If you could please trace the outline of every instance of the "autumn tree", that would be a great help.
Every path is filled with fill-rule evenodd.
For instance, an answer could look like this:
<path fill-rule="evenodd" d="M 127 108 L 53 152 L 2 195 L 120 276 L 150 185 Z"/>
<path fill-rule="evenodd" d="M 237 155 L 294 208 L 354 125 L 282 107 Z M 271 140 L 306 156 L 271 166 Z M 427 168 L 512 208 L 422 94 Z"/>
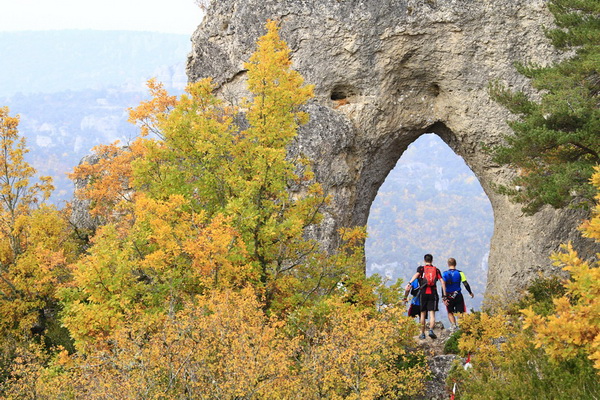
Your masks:
<path fill-rule="evenodd" d="M 19 117 L 10 117 L 8 108 L 4 107 L 0 111 L 0 285 L 2 316 L 0 326 L 3 331 L 14 329 L 27 330 L 37 322 L 38 315 L 53 298 L 55 289 L 65 271 L 65 257 L 63 245 L 68 241 L 68 230 L 63 215 L 53 207 L 44 203 L 53 189 L 50 177 L 40 177 L 38 182 L 34 181 L 36 170 L 23 158 L 28 151 L 24 138 L 19 135 L 18 128 Z"/>
<path fill-rule="evenodd" d="M 188 204 L 183 197 L 174 195 L 163 201 L 155 200 L 141 194 L 136 197 L 132 217 L 135 221 L 134 225 L 125 229 L 111 223 L 100 228 L 92 240 L 92 245 L 87 254 L 73 265 L 73 283 L 62 288 L 61 295 L 64 303 L 63 324 L 69 328 L 81 351 L 101 339 L 106 339 L 127 321 L 133 319 L 146 322 L 151 325 L 156 316 L 168 311 L 172 307 L 181 308 L 181 302 L 212 287 L 243 287 L 245 283 L 252 280 L 252 269 L 245 263 L 243 250 L 238 247 L 239 235 L 221 215 L 208 220 L 203 212 L 196 214 L 189 211 Z M 166 309 L 165 298 L 171 299 L 172 304 Z"/>
<path fill-rule="evenodd" d="M 467 372 L 458 367 L 451 376 L 461 389 L 461 398 L 469 399 L 502 398 L 536 399 L 542 396 L 546 398 L 592 398 L 600 396 L 600 348 L 598 344 L 600 336 L 600 269 L 597 262 L 581 259 L 571 244 L 565 244 L 561 250 L 552 255 L 555 265 L 561 266 L 571 277 L 559 283 L 555 277 L 537 281 L 529 291 L 532 295 L 516 304 L 526 309 L 514 311 L 515 307 L 467 315 L 463 321 L 459 347 L 466 354 L 472 354 L 473 368 Z M 581 226 L 584 236 L 600 242 L 600 194 L 597 194 L 592 218 Z M 596 167 L 592 180 L 593 187 L 600 193 L 600 167 Z"/>
<path fill-rule="evenodd" d="M 536 346 L 543 348 L 554 360 L 569 360 L 583 353 L 592 360 L 600 375 L 600 269 L 598 263 L 581 259 L 571 244 L 564 245 L 562 251 L 554 254 L 552 258 L 557 266 L 561 266 L 571 277 L 565 284 L 566 294 L 553 301 L 556 309 L 554 314 L 547 316 L 542 316 L 529 309 L 524 311 L 526 318 L 526 325 L 532 328 L 536 334 L 535 339 Z M 600 167 L 596 167 L 592 182 L 597 191 L 596 199 L 597 203 L 592 218 L 582 226 L 583 235 L 600 243 Z"/>
<path fill-rule="evenodd" d="M 517 70 L 531 79 L 531 85 L 540 92 L 540 101 L 531 100 L 524 92 L 513 92 L 500 85 L 492 85 L 492 96 L 519 118 L 509 123 L 514 133 L 506 136 L 506 144 L 494 149 L 495 158 L 499 163 L 511 165 L 518 170 L 518 175 L 512 180 L 512 187 L 506 186 L 500 189 L 523 205 L 523 210 L 528 213 L 534 213 L 546 204 L 558 208 L 573 204 L 589 207 L 593 204 L 594 191 L 589 182 L 594 166 L 600 162 L 600 113 L 599 109 L 600 77 L 600 49 L 600 6 L 596 0 L 552 0 L 547 4 L 555 18 L 556 28 L 548 30 L 548 36 L 556 48 L 564 52 L 573 51 L 575 55 L 557 64 L 546 67 L 520 65 Z"/>
<path fill-rule="evenodd" d="M 502 309 L 497 312 L 485 312 L 469 314 L 462 320 L 459 347 L 463 356 L 470 355 L 470 368 L 465 369 L 462 361 L 456 364 L 450 374 L 447 382 L 451 388 L 457 384 L 457 399 L 534 399 L 575 398 L 581 399 L 597 397 L 600 393 L 600 382 L 590 362 L 583 356 L 557 362 L 548 357 L 544 350 L 536 346 L 533 331 L 525 328 L 519 315 L 511 314 Z"/>
<path fill-rule="evenodd" d="M 149 398 L 228 399 L 241 398 L 252 399 L 291 398 L 294 387 L 293 356 L 297 348 L 297 340 L 286 336 L 283 322 L 267 317 L 257 296 L 250 287 L 240 291 L 217 289 L 186 299 L 181 308 L 158 316 L 150 329 L 145 323 L 131 319 L 114 331 L 111 337 L 111 346 L 95 348 L 85 354 L 59 354 L 54 361 L 54 368 L 62 370 L 62 374 L 51 374 L 40 372 L 35 386 L 49 393 L 49 388 L 60 387 L 62 392 L 57 398 L 69 394 L 76 398 L 96 399 L 113 398 Z M 27 377 L 14 378 L 13 390 L 19 394 L 19 387 L 26 389 Z M 66 380 L 68 385 L 60 385 Z"/>
<path fill-rule="evenodd" d="M 98 149 L 105 157 L 95 164 L 78 166 L 73 176 L 90 182 L 81 194 L 92 201 L 95 212 L 111 216 L 114 228 L 107 226 L 100 231 L 94 247 L 121 248 L 124 242 L 131 241 L 126 254 L 115 256 L 120 262 L 108 262 L 113 267 L 125 264 L 123 272 L 129 275 L 126 291 L 156 285 L 163 281 L 178 282 L 191 289 L 190 265 L 196 265 L 205 272 L 212 270 L 212 284 L 228 286 L 228 278 L 258 286 L 265 297 L 267 310 L 275 302 L 280 307 L 290 307 L 291 302 L 282 298 L 298 298 L 297 291 L 308 282 L 315 285 L 307 290 L 309 297 L 331 290 L 340 279 L 340 271 L 327 267 L 329 263 L 316 244 L 304 236 L 306 228 L 320 221 L 320 208 L 327 201 L 320 185 L 314 182 L 314 177 L 306 160 L 287 158 L 289 148 L 299 125 L 308 119 L 300 107 L 312 94 L 312 87 L 304 85 L 301 76 L 291 68 L 288 48 L 279 37 L 277 24 L 271 21 L 267 26 L 267 34 L 259 40 L 257 50 L 248 63 L 248 86 L 253 98 L 246 103 L 243 114 L 216 98 L 211 80 L 204 80 L 190 85 L 180 99 L 176 100 L 154 82 L 149 82 L 153 98 L 131 111 L 131 120 L 140 126 L 143 135 L 126 148 L 106 147 Z M 217 220 L 237 233 L 224 235 L 230 240 L 227 254 L 242 274 L 227 273 L 228 268 L 200 266 L 226 257 L 214 254 L 200 262 L 194 254 L 204 254 L 201 247 L 189 245 L 185 235 L 203 242 L 205 225 Z M 105 271 L 107 281 L 115 279 L 115 271 L 91 267 L 97 260 L 88 259 L 78 264 L 75 276 L 82 279 L 94 270 Z M 90 307 L 86 292 L 77 290 L 75 298 L 65 292 L 68 303 L 78 307 Z M 155 237 L 157 230 L 165 230 L 160 237 L 167 237 L 166 231 L 178 238 L 167 251 Z M 165 276 L 176 270 L 186 271 L 187 275 L 174 280 Z M 152 213 L 138 213 L 140 206 L 156 205 Z M 236 122 L 245 118 L 250 127 L 242 129 Z M 99 241 L 112 229 L 109 240 L 99 245 Z M 163 216 L 158 212 L 178 212 L 176 216 Z M 92 289 L 93 283 L 81 280 L 81 284 Z M 67 312 L 74 317 L 81 311 L 71 310 Z M 164 265 L 159 269 L 153 267 L 160 261 Z M 204 286 L 200 285 L 194 290 L 200 292 Z"/>
<path fill-rule="evenodd" d="M 36 171 L 24 158 L 28 151 L 24 139 L 18 132 L 19 117 L 10 117 L 8 108 L 2 107 L 0 111 L 0 334 L 0 347 L 2 352 L 0 377 L 5 375 L 5 370 L 19 352 L 27 348 L 33 336 L 41 338 L 40 342 L 47 345 L 62 344 L 68 345 L 70 341 L 68 334 L 58 323 L 59 306 L 57 296 L 57 286 L 69 280 L 68 262 L 74 258 L 75 248 L 71 239 L 66 214 L 45 202 L 53 189 L 50 177 L 40 177 L 35 180 Z"/>
<path fill-rule="evenodd" d="M 320 303 L 298 311 L 291 316 L 289 324 L 301 332 L 301 349 L 298 353 L 299 367 L 298 379 L 300 383 L 295 397 L 309 399 L 337 398 L 344 399 L 389 399 L 412 398 L 422 392 L 429 373 L 423 354 L 415 350 L 409 350 L 418 328 L 411 319 L 404 315 L 404 308 L 393 307 L 374 313 L 372 309 L 342 301 L 340 297 L 332 297 Z"/>

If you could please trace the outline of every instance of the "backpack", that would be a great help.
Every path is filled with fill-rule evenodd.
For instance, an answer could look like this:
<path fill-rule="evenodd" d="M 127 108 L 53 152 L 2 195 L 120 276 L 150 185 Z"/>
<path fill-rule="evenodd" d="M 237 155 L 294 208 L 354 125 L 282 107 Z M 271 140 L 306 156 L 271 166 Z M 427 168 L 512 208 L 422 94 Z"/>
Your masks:
<path fill-rule="evenodd" d="M 446 285 L 450 285 L 454 283 L 459 283 L 461 282 L 461 278 L 460 274 L 462 272 L 456 269 L 455 269 L 453 270 L 448 270 L 447 274 L 445 273 L 448 278 L 450 278 L 446 281 Z M 454 280 L 454 279 L 457 274 L 458 274 L 458 280 Z"/>
<path fill-rule="evenodd" d="M 431 265 L 426 265 L 422 268 L 424 268 L 423 277 L 424 282 L 427 286 L 434 287 L 436 283 L 437 279 L 437 269 L 435 266 Z"/>
<path fill-rule="evenodd" d="M 414 297 L 418 297 L 417 296 L 419 293 L 421 287 L 420 286 L 418 280 L 416 280 L 412 282 L 410 294 Z"/>

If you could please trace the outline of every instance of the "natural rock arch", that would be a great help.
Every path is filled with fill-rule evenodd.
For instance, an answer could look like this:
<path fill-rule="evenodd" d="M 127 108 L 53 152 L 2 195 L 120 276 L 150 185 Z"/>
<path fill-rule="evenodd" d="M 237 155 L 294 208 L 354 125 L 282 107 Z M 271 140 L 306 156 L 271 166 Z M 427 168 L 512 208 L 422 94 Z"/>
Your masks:
<path fill-rule="evenodd" d="M 244 63 L 253 51 L 267 19 L 281 20 L 282 35 L 292 49 L 294 66 L 315 88 L 316 98 L 307 106 L 312 119 L 300 132 L 295 151 L 301 151 L 314 159 L 317 176 L 335 199 L 316 235 L 329 246 L 338 226 L 366 225 L 370 206 L 385 178 L 409 144 L 425 133 L 436 133 L 469 165 L 489 197 L 494 211 L 495 225 L 490 252 L 487 295 L 506 295 L 529 280 L 538 267 L 549 264 L 548 256 L 562 241 L 579 239 L 576 228 L 578 217 L 575 212 L 546 209 L 531 217 L 523 216 L 519 207 L 493 190 L 494 184 L 507 182 L 514 172 L 493 163 L 483 147 L 497 144 L 509 129 L 505 122 L 511 116 L 488 96 L 488 84 L 497 79 L 512 88 L 528 90 L 528 82 L 515 71 L 514 62 L 526 60 L 544 64 L 556 58 L 552 48 L 543 34 L 543 27 L 551 24 L 551 16 L 544 0 L 487 0 L 458 2 L 454 0 L 221 0 L 213 2 L 203 22 L 192 37 L 193 47 L 188 60 L 188 78 L 193 81 L 210 76 L 218 83 L 223 96 L 236 99 L 244 95 Z"/>

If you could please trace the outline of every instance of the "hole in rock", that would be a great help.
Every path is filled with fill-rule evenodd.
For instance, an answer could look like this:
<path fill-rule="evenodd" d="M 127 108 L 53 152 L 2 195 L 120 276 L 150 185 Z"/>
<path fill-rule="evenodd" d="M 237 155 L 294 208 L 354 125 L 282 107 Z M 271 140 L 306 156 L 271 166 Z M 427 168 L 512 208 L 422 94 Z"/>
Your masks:
<path fill-rule="evenodd" d="M 457 269 L 464 271 L 475 296 L 472 300 L 461 284 L 467 309 L 480 309 L 487 278 L 487 264 L 493 227 L 493 211 L 489 200 L 476 177 L 461 157 L 454 153 L 441 138 L 434 134 L 424 134 L 406 149 L 380 188 L 370 210 L 367 228 L 369 236 L 365 245 L 367 268 L 367 275 L 377 273 L 394 281 L 401 277 L 405 283 L 411 278 L 419 265 L 423 265 L 423 256 L 430 252 L 434 258 L 433 264 L 443 272 L 447 269 L 447 259 L 451 257 L 457 259 Z M 449 326 L 445 307 L 440 300 L 438 319 Z M 441 296 L 441 289 L 438 283 L 438 291 Z"/>
<path fill-rule="evenodd" d="M 336 91 L 331 93 L 331 100 L 337 101 L 338 100 L 343 100 L 347 98 L 347 94 L 341 91 Z"/>
<path fill-rule="evenodd" d="M 354 95 L 354 90 L 350 87 L 346 85 L 338 85 L 333 88 L 330 97 L 331 100 L 335 101 L 339 101 L 346 100 L 350 97 Z"/>

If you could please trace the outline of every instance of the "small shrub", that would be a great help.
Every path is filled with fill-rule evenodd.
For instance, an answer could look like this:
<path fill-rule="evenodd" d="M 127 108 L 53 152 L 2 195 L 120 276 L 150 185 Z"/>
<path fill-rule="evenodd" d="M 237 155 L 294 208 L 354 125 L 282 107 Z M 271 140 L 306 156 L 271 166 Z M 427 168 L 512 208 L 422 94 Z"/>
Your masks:
<path fill-rule="evenodd" d="M 538 315 L 547 316 L 555 312 L 555 308 L 553 300 L 562 297 L 566 292 L 563 279 L 557 276 L 540 276 L 532 281 L 530 285 L 526 290 L 525 296 L 509 308 L 509 313 L 517 315 L 520 314 L 520 310 L 532 307 L 533 311 Z"/>
<path fill-rule="evenodd" d="M 444 353 L 447 354 L 460 354 L 459 345 L 460 338 L 462 334 L 462 331 L 458 330 L 460 331 L 455 332 L 449 337 L 444 346 Z"/>

